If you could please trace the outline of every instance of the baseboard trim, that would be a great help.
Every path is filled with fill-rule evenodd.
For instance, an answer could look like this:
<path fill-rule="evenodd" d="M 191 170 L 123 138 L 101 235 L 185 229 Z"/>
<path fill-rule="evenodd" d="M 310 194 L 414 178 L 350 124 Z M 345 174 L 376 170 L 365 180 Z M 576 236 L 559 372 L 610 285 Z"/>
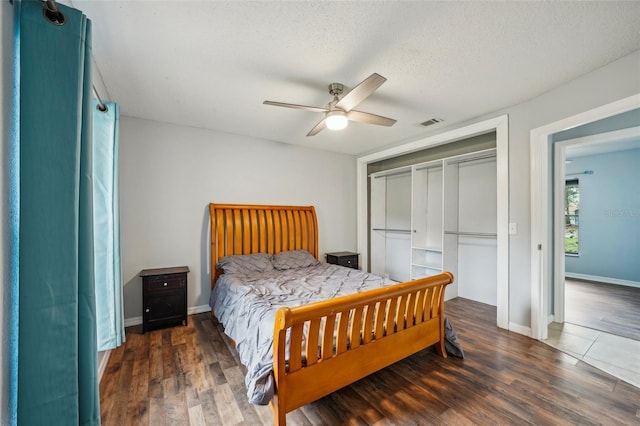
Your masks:
<path fill-rule="evenodd" d="M 510 322 L 509 325 L 509 331 L 524 335 L 528 337 L 532 337 L 532 332 L 530 327 L 525 326 L 517 324 Z"/>
<path fill-rule="evenodd" d="M 565 278 L 571 278 L 598 282 L 626 286 L 640 288 L 640 282 L 635 281 L 618 279 L 614 278 L 597 276 L 575 273 L 565 272 Z"/>
<path fill-rule="evenodd" d="M 187 307 L 187 314 L 190 315 L 202 313 L 211 311 L 211 308 L 207 305 L 199 305 L 201 306 Z M 143 321 L 142 315 L 137 317 L 133 317 L 125 319 L 124 322 L 125 327 L 135 326 L 137 325 L 141 325 Z"/>
<path fill-rule="evenodd" d="M 125 327 L 128 327 L 137 325 L 141 325 L 143 321 L 143 317 L 141 316 L 137 317 L 134 317 L 125 319 L 124 323 Z"/>

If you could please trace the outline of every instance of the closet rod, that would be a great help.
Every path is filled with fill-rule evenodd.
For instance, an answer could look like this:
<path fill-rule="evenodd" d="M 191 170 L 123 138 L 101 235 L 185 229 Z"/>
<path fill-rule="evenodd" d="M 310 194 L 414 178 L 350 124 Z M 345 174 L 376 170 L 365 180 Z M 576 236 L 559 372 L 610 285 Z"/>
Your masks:
<path fill-rule="evenodd" d="M 387 177 L 405 174 L 411 174 L 411 169 L 409 168 L 403 168 L 403 170 L 399 170 L 390 172 L 388 173 L 384 173 L 384 171 L 380 172 L 376 172 L 375 174 L 370 174 L 369 176 L 375 179 L 383 177 Z"/>
<path fill-rule="evenodd" d="M 487 154 L 485 155 L 462 159 L 457 160 L 453 160 L 447 161 L 447 164 L 450 165 L 468 162 L 484 159 L 491 158 L 495 158 L 497 154 L 493 153 L 491 154 Z"/>
<path fill-rule="evenodd" d="M 373 231 L 381 231 L 399 233 L 411 233 L 411 230 L 399 229 L 381 228 L 372 228 Z"/>
<path fill-rule="evenodd" d="M 488 238 L 496 238 L 498 234 L 494 233 L 490 233 L 472 232 L 466 232 L 448 231 L 444 231 L 444 234 L 452 235 L 465 236 L 473 237 Z"/>

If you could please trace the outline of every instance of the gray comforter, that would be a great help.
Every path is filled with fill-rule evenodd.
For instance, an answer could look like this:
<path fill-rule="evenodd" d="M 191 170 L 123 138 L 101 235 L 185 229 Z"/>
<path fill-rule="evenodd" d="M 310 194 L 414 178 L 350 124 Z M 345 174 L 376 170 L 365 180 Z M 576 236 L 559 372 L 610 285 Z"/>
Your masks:
<path fill-rule="evenodd" d="M 235 341 L 240 360 L 247 369 L 245 380 L 249 402 L 256 404 L 267 404 L 274 394 L 274 386 L 272 372 L 272 351 L 275 314 L 278 308 L 285 306 L 292 307 L 360 292 L 393 284 L 391 280 L 361 271 L 330 264 L 320 263 L 313 266 L 280 271 L 276 270 L 252 274 L 223 274 L 218 280 L 210 296 L 210 305 L 218 319 L 225 328 L 225 333 Z"/>

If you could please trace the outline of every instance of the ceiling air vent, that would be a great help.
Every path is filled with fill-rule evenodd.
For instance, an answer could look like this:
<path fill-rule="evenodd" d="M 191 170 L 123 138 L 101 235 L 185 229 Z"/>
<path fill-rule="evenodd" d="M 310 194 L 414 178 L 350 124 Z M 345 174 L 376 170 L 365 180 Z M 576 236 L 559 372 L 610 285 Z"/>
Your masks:
<path fill-rule="evenodd" d="M 432 118 L 430 119 L 425 121 L 420 124 L 423 126 L 430 126 L 444 121 L 443 119 L 437 118 Z"/>

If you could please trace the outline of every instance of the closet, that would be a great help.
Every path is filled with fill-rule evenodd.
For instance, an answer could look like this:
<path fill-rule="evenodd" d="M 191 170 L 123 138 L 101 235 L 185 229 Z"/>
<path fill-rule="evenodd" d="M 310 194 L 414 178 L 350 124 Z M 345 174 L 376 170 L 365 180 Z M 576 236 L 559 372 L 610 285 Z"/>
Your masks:
<path fill-rule="evenodd" d="M 371 231 L 370 235 L 371 253 L 371 272 L 402 282 L 411 279 L 406 260 L 411 256 L 411 180 L 412 176 L 410 167 L 371 177 Z"/>
<path fill-rule="evenodd" d="M 446 299 L 458 296 L 496 306 L 497 302 L 497 182 L 495 149 L 488 149 L 374 173 L 370 175 L 370 249 L 371 271 L 398 281 L 404 281 L 437 274 L 444 270 L 452 272 L 456 278 L 454 285 L 448 287 Z"/>

